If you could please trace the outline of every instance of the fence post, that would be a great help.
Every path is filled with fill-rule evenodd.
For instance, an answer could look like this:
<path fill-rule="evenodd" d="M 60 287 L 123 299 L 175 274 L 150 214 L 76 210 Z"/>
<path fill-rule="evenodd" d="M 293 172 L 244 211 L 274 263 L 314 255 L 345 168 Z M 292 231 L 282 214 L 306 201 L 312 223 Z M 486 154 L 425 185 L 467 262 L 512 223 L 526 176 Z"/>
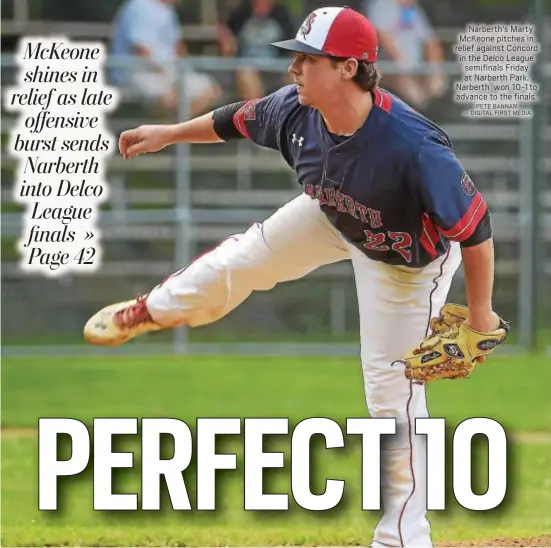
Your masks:
<path fill-rule="evenodd" d="M 174 253 L 175 269 L 182 268 L 190 262 L 192 253 L 191 222 L 191 193 L 190 170 L 190 145 L 185 143 L 177 143 L 176 148 L 175 177 L 175 217 L 174 221 L 176 228 L 175 249 Z M 183 59 L 178 61 L 177 74 L 178 105 L 177 112 L 178 121 L 184 121 L 188 119 L 190 110 L 189 100 L 185 91 L 185 80 L 187 68 L 187 63 Z M 175 354 L 184 354 L 188 352 L 188 329 L 185 325 L 174 330 L 173 347 Z"/>
<path fill-rule="evenodd" d="M 535 235 L 537 222 L 535 214 L 534 203 L 536 193 L 533 168 L 537 160 L 534 145 L 533 134 L 534 118 L 520 119 L 519 126 L 520 131 L 519 154 L 520 158 L 519 182 L 519 195 L 520 199 L 519 210 L 519 274 L 517 299 L 518 307 L 518 320 L 519 344 L 526 350 L 533 348 L 536 329 L 534 321 L 535 317 L 535 274 L 536 262 Z"/>
<path fill-rule="evenodd" d="M 539 83 L 539 100 L 533 106 L 533 115 L 531 121 L 532 161 L 530 166 L 532 183 L 531 204 L 531 214 L 533 220 L 531 224 L 531 240 L 528 244 L 531 249 L 531 290 L 529 296 L 532 315 L 532 331 L 529 338 L 524 341 L 531 351 L 536 351 L 538 344 L 538 332 L 539 322 L 542 316 L 542 300 L 543 295 L 539 290 L 544 288 L 541 282 L 544 275 L 545 259 L 544 255 L 543 222 L 543 208 L 542 204 L 544 185 L 544 163 L 543 131 L 546 117 L 545 96 L 546 90 L 545 59 L 545 17 L 543 0 L 532 0 L 531 5 L 532 20 L 535 27 L 536 40 L 540 43 L 541 49 L 536 56 L 536 60 L 532 68 L 532 81 Z"/>
<path fill-rule="evenodd" d="M 331 335 L 335 336 L 344 334 L 346 330 L 346 291 L 343 282 L 337 280 L 331 283 L 331 287 L 330 294 L 331 298 L 330 303 Z"/>

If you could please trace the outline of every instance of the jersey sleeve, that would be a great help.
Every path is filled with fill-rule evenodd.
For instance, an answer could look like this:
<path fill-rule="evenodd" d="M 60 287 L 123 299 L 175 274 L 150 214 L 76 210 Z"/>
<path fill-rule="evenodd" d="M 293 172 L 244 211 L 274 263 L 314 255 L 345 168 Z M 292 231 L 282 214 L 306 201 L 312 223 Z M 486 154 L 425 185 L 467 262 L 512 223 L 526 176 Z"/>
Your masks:
<path fill-rule="evenodd" d="M 432 219 L 440 233 L 449 240 L 459 242 L 467 240 L 474 232 L 488 209 L 486 201 L 477 189 L 469 175 L 457 158 L 449 145 L 439 138 L 426 138 L 421 146 L 416 161 L 422 201 L 426 212 Z"/>
<path fill-rule="evenodd" d="M 236 128 L 242 136 L 261 146 L 280 151 L 281 132 L 286 119 L 294 106 L 298 104 L 298 100 L 293 92 L 295 86 L 286 86 L 267 96 L 247 101 L 233 116 L 233 122 Z"/>

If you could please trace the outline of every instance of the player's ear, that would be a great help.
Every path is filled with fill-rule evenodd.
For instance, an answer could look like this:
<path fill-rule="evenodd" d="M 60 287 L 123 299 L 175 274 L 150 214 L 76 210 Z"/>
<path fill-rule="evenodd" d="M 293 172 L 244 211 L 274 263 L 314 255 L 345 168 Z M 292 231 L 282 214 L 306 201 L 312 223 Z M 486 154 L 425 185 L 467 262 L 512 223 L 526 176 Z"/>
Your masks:
<path fill-rule="evenodd" d="M 356 73 L 358 69 L 358 60 L 351 58 L 345 61 L 342 65 L 342 75 L 345 79 L 349 79 L 353 78 Z"/>

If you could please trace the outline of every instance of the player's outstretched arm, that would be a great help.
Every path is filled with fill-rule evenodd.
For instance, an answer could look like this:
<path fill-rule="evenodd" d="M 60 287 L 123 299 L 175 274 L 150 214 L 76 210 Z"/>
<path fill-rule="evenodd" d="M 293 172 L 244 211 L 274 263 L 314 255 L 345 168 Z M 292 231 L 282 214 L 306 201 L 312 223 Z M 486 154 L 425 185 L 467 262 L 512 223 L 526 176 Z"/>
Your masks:
<path fill-rule="evenodd" d="M 168 146 L 179 143 L 210 143 L 223 142 L 215 131 L 213 125 L 213 111 L 181 123 L 164 125 L 143 125 L 133 129 L 123 131 L 119 138 L 119 152 L 126 159 L 130 159 L 141 154 L 157 152 Z"/>
<path fill-rule="evenodd" d="M 299 103 L 293 94 L 294 86 L 287 86 L 263 98 L 246 101 L 241 101 L 225 105 L 207 113 L 182 123 L 167 125 L 144 125 L 122 132 L 119 139 L 119 151 L 126 160 L 145 153 L 156 152 L 170 145 L 181 143 L 217 143 L 237 139 L 247 139 L 263 147 L 279 150 L 278 137 L 288 111 Z"/>

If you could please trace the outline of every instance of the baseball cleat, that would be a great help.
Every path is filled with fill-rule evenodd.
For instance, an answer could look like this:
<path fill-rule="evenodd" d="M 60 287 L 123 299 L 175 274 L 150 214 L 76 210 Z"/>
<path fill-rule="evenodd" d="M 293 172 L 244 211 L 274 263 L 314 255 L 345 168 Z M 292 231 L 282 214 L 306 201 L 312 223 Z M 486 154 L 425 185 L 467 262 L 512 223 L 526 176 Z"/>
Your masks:
<path fill-rule="evenodd" d="M 83 332 L 84 338 L 88 343 L 105 346 L 120 346 L 129 340 L 146 333 L 161 330 L 163 327 L 153 321 L 146 306 L 145 297 L 141 296 L 135 299 L 110 305 L 100 310 L 89 319 L 84 328 Z"/>

